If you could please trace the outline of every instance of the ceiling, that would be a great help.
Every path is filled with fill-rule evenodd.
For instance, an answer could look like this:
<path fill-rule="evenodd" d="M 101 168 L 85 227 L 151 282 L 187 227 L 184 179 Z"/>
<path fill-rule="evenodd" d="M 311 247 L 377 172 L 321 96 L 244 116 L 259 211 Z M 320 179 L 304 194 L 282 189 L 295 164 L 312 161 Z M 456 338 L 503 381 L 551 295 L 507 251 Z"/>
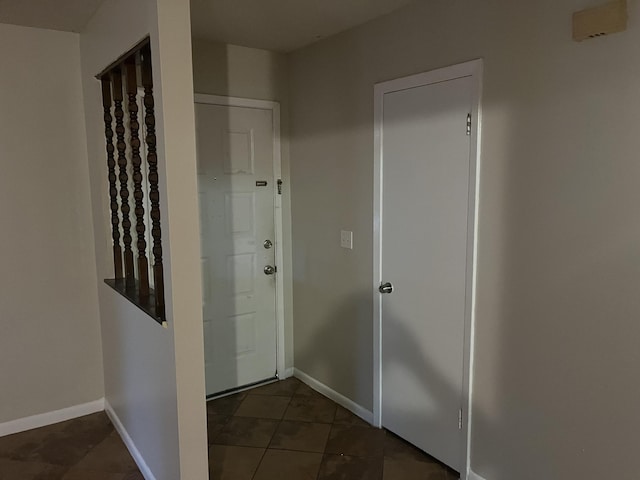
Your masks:
<path fill-rule="evenodd" d="M 321 38 L 335 34 L 390 12 L 407 4 L 413 0 L 190 0 L 192 13 L 192 29 L 194 37 L 209 40 L 277 51 L 288 52 L 307 45 Z M 103 0 L 0 0 L 0 23 L 5 23 L 80 33 Z"/>
<path fill-rule="evenodd" d="M 335 34 L 390 12 L 411 2 L 413 0 L 191 0 L 192 34 L 197 38 L 257 48 L 286 52 L 305 46 L 321 38 Z"/>
<path fill-rule="evenodd" d="M 97 9 L 102 0 L 0 0 L 0 23 L 4 23 L 57 30 L 80 32 Z"/>

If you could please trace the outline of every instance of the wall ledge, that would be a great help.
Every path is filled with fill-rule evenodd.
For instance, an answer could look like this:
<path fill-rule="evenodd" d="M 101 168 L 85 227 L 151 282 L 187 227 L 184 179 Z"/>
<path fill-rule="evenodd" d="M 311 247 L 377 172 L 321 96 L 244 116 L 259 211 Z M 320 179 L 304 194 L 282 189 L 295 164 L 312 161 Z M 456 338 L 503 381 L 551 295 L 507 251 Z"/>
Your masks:
<path fill-rule="evenodd" d="M 76 418 L 94 413 L 99 412 L 104 410 L 105 402 L 104 397 L 103 398 L 90 402 L 36 415 L 21 418 L 0 424 L 0 437 L 9 435 L 58 423 Z"/>
<path fill-rule="evenodd" d="M 142 455 L 137 448 L 135 444 L 125 428 L 123 424 L 108 401 L 104 399 L 104 407 L 105 411 L 137 465 L 145 480 L 157 480 L 146 463 Z"/>

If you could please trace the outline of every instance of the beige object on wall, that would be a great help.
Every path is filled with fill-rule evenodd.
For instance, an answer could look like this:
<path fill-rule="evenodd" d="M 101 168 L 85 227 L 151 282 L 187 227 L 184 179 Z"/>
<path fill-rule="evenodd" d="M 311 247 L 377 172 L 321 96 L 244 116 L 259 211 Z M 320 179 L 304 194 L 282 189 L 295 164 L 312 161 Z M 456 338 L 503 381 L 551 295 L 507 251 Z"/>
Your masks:
<path fill-rule="evenodd" d="M 601 6 L 596 7 L 579 11 L 573 14 L 573 39 L 579 41 L 624 31 L 627 27 L 627 0 L 617 0 Z"/>

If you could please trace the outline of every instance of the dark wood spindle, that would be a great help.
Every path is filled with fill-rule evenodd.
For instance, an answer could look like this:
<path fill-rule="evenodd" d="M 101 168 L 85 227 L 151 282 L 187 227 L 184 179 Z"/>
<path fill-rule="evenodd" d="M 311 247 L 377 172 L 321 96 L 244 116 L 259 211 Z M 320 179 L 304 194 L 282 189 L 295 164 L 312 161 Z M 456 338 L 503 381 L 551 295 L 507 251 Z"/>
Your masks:
<path fill-rule="evenodd" d="M 149 196 L 151 204 L 151 210 L 153 249 L 154 261 L 153 265 L 154 285 L 156 305 L 156 314 L 164 320 L 165 314 L 165 309 L 162 248 L 158 177 L 158 164 L 156 144 L 155 121 L 151 56 L 150 49 L 147 45 L 142 51 L 142 82 L 144 90 L 144 96 L 147 154 L 148 170 Z"/>
<path fill-rule="evenodd" d="M 122 73 L 120 69 L 114 69 L 112 76 L 112 80 L 114 103 L 114 114 L 116 121 L 116 131 L 118 158 L 120 189 L 124 250 L 124 267 L 126 283 L 128 287 L 133 287 L 135 283 L 134 261 L 132 248 L 131 225 L 129 217 L 130 212 L 126 150 L 124 118 L 124 112 L 122 106 L 123 101 L 122 78 Z"/>
<path fill-rule="evenodd" d="M 146 252 L 145 222 L 144 215 L 144 196 L 142 186 L 143 177 L 141 168 L 142 160 L 140 154 L 140 148 L 141 144 L 139 136 L 140 125 L 138 119 L 137 86 L 137 74 L 136 59 L 133 55 L 125 62 L 126 78 L 126 88 L 128 99 L 130 142 L 133 171 L 132 176 L 134 184 L 133 194 L 135 202 L 135 208 L 138 257 L 138 284 L 140 297 L 145 298 L 149 296 L 149 286 L 148 263 Z"/>
<path fill-rule="evenodd" d="M 101 79 L 104 115 L 105 133 L 107 158 L 109 190 L 112 231 L 114 268 L 116 280 L 123 278 L 122 254 L 121 250 L 120 241 L 119 221 L 117 195 L 118 197 L 117 180 L 115 169 L 116 164 L 114 156 L 114 151 L 112 121 L 111 109 L 112 105 L 111 86 L 111 81 L 108 75 L 104 75 Z"/>

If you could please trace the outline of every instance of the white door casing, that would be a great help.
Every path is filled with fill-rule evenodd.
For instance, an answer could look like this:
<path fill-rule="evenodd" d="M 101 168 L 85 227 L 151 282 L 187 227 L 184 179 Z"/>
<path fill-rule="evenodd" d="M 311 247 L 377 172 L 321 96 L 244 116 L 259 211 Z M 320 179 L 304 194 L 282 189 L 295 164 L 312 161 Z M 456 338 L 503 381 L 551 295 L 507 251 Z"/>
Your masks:
<path fill-rule="evenodd" d="M 375 85 L 374 312 L 374 424 L 388 428 L 461 472 L 462 479 L 467 477 L 470 432 L 471 370 L 475 282 L 477 185 L 481 60 Z M 391 282 L 395 288 L 391 294 L 380 294 L 377 289 L 382 282 Z M 469 136 L 467 130 L 467 114 L 471 120 Z"/>
<path fill-rule="evenodd" d="M 283 301 L 281 274 L 265 275 L 264 267 L 282 265 L 280 202 L 276 182 L 280 178 L 279 111 L 277 103 L 206 95 L 195 95 L 198 156 L 198 172 L 201 220 L 203 301 L 207 395 L 211 395 L 274 377 L 284 365 L 282 311 Z M 272 248 L 265 248 L 264 240 L 272 241 Z"/>

